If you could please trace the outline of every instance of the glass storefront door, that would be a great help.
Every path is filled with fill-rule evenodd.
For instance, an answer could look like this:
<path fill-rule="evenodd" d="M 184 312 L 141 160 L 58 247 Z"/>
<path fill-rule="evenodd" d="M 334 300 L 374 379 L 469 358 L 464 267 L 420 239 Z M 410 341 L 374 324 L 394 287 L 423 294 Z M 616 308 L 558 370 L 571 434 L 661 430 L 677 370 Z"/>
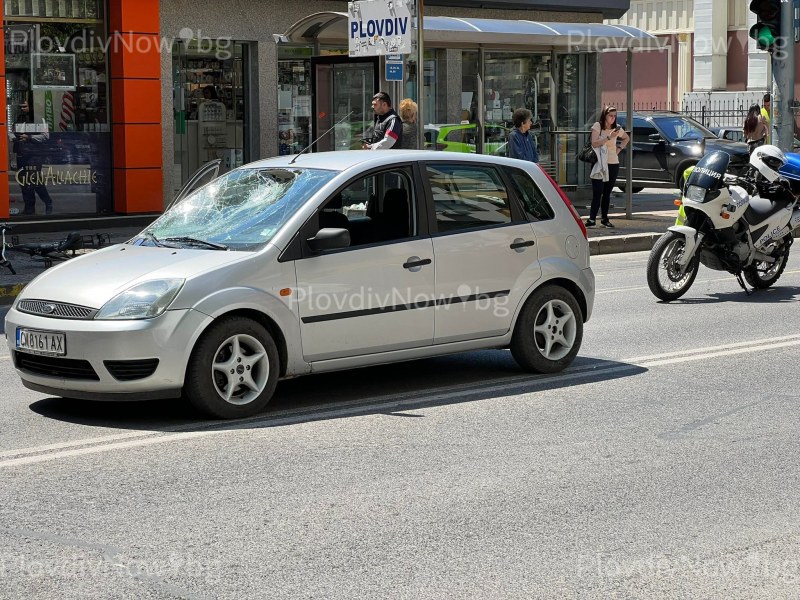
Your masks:
<path fill-rule="evenodd" d="M 193 173 L 204 164 L 215 159 L 221 159 L 220 172 L 223 173 L 250 160 L 245 136 L 250 127 L 246 121 L 248 93 L 244 75 L 247 71 L 247 44 L 227 40 L 195 39 L 187 41 L 176 41 L 173 45 L 174 164 L 172 189 L 177 192 Z"/>
<path fill-rule="evenodd" d="M 317 142 L 312 151 L 322 151 L 360 149 L 362 139 L 370 135 L 374 118 L 371 103 L 373 95 L 378 91 L 378 59 L 353 61 L 355 60 L 339 57 L 312 58 L 311 65 L 313 76 L 313 92 L 306 109 L 305 103 L 294 107 L 295 116 L 300 116 L 308 111 L 309 116 L 313 114 L 312 141 L 333 127 L 334 129 Z"/>

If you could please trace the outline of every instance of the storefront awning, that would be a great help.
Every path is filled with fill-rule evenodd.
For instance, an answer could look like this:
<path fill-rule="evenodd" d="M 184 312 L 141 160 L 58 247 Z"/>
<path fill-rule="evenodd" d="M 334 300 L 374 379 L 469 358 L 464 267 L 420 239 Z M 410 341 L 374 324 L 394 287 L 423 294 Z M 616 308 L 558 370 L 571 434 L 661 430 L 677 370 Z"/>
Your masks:
<path fill-rule="evenodd" d="M 575 52 L 594 52 L 609 49 L 657 49 L 664 46 L 664 40 L 638 28 L 594 23 L 537 22 L 526 20 L 511 20 L 425 16 L 424 21 L 425 44 L 468 46 L 481 45 L 497 47 L 506 46 L 546 47 L 551 49 Z M 295 23 L 280 39 L 290 43 L 314 43 L 347 45 L 347 12 L 323 12 L 310 15 Z"/>

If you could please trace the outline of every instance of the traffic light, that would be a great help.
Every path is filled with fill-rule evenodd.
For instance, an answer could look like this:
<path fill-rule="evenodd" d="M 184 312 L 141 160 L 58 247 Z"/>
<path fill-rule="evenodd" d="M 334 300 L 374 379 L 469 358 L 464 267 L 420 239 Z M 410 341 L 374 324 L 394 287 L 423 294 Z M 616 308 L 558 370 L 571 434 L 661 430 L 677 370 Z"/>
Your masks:
<path fill-rule="evenodd" d="M 756 41 L 759 49 L 770 51 L 774 48 L 777 39 L 780 35 L 780 29 L 781 15 L 780 0 L 752 0 L 749 6 L 749 10 L 756 14 L 757 20 L 756 24 L 752 26 L 748 35 Z"/>

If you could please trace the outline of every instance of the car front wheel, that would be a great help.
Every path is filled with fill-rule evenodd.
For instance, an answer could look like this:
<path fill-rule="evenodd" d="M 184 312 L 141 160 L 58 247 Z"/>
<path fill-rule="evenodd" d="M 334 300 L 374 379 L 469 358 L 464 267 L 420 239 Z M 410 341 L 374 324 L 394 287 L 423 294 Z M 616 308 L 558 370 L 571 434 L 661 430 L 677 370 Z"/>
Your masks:
<path fill-rule="evenodd" d="M 516 324 L 511 343 L 511 352 L 518 364 L 524 369 L 539 373 L 553 373 L 561 371 L 571 364 L 578 352 L 582 341 L 583 329 L 582 314 L 578 303 L 572 294 L 563 288 L 555 286 L 545 286 L 533 293 L 524 306 Z"/>
<path fill-rule="evenodd" d="M 235 316 L 222 319 L 215 323 L 203 334 L 193 352 L 188 366 L 184 390 L 185 395 L 194 407 L 202 412 L 213 417 L 226 419 L 248 417 L 259 412 L 267 405 L 275 390 L 279 373 L 279 355 L 273 338 L 261 324 L 249 318 Z"/>

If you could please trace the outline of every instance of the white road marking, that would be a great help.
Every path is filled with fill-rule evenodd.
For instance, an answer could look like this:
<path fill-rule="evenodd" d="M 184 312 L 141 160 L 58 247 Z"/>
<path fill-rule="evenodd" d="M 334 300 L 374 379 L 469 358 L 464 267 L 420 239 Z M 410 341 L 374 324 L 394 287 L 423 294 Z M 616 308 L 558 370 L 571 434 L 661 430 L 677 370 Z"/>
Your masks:
<path fill-rule="evenodd" d="M 548 376 L 522 376 L 506 379 L 499 384 L 482 386 L 471 384 L 442 388 L 442 392 L 433 391 L 419 396 L 396 394 L 338 405 L 330 409 L 315 407 L 301 411 L 289 410 L 232 422 L 199 422 L 157 432 L 134 432 L 3 452 L 0 457 L 13 457 L 0 461 L 0 468 L 15 467 L 98 453 L 199 438 L 251 427 L 260 423 L 269 427 L 282 426 L 315 420 L 338 418 L 375 411 L 388 412 L 407 410 L 409 406 L 442 401 L 472 393 L 500 394 L 514 390 L 524 383 L 538 387 L 552 382 L 563 383 L 603 375 L 608 375 L 637 369 L 684 363 L 711 358 L 800 346 L 800 335 L 795 335 L 733 343 L 719 346 L 684 350 L 617 361 L 607 361 L 608 366 L 585 366 Z M 201 431 L 191 431 L 199 427 L 206 427 Z"/>

